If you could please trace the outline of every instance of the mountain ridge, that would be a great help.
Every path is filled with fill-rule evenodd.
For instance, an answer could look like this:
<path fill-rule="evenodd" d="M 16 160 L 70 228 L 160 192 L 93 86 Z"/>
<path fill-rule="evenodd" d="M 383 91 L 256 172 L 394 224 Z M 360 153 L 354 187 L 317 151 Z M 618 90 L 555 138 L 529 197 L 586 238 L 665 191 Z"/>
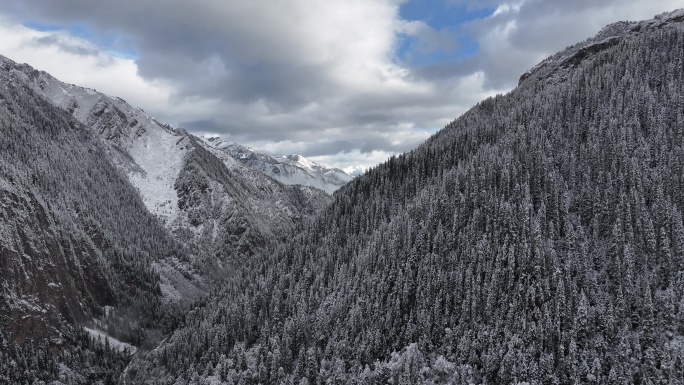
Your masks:
<path fill-rule="evenodd" d="M 526 80 L 532 76 L 563 80 L 563 71 L 576 66 L 587 57 L 594 55 L 619 43 L 627 38 L 658 29 L 684 21 L 684 8 L 656 15 L 653 19 L 638 21 L 622 21 L 611 24 L 603 28 L 593 37 L 589 38 L 582 42 L 571 46 L 545 59 L 520 76 L 518 86 Z"/>
<path fill-rule="evenodd" d="M 250 167 L 260 171 L 278 181 L 289 185 L 298 184 L 318 188 L 332 194 L 338 189 L 353 179 L 353 177 L 340 169 L 319 164 L 297 154 L 285 155 L 278 157 L 274 157 L 242 145 L 234 143 L 226 142 L 217 137 L 201 137 L 202 141 L 206 145 L 222 151 Z"/>
<path fill-rule="evenodd" d="M 215 154 L 204 153 L 205 144 L 182 128 L 175 129 L 154 119 L 141 109 L 132 106 L 120 98 L 103 94 L 94 90 L 63 83 L 44 71 L 38 71 L 25 64 L 18 64 L 7 58 L 0 57 L 0 70 L 8 74 L 10 81 L 24 84 L 70 115 L 75 121 L 87 127 L 102 140 L 107 156 L 138 190 L 149 212 L 158 217 L 171 234 L 188 248 L 190 260 L 185 262 L 174 260 L 154 262 L 162 275 L 164 294 L 170 299 L 184 298 L 195 299 L 204 294 L 233 262 L 246 257 L 274 240 L 282 238 L 329 200 L 324 194 L 303 186 L 283 186 L 260 171 L 223 157 L 222 165 L 211 159 Z M 201 167 L 221 169 L 218 173 Z M 189 166 L 195 173 L 191 178 L 188 172 Z M 194 160 L 199 160 L 199 164 L 189 165 Z"/>
<path fill-rule="evenodd" d="M 110 333 L 140 344 L 148 337 L 153 341 L 169 319 L 159 316 L 166 311 L 170 316 L 174 310 L 161 302 L 159 296 L 159 279 L 152 266 L 152 262 L 172 254 L 183 260 L 185 255 L 152 215 L 147 212 L 139 195 L 108 158 L 100 157 L 106 146 L 66 112 L 54 106 L 7 72 L 0 71 L 0 124 L 3 134 L 0 140 L 0 192 L 2 223 L 0 234 L 0 269 L 2 278 L 0 300 L 0 327 L 3 331 L 1 350 L 6 354 L 8 347 L 6 341 L 28 344 L 49 344 L 66 352 L 80 344 L 73 326 L 98 324 Z M 154 248 L 145 238 L 155 239 Z M 156 326 L 150 326 L 150 318 L 155 318 Z M 103 311 L 108 307 L 117 309 L 111 312 Z M 145 312 L 139 311 L 144 302 Z"/>

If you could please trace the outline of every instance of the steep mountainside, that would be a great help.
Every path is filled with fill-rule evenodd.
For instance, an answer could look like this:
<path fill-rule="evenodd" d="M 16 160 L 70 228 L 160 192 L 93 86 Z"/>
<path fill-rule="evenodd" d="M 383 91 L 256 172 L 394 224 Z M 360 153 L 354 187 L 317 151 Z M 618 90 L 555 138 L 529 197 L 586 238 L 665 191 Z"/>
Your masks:
<path fill-rule="evenodd" d="M 232 271 L 231 264 L 236 263 L 240 266 L 250 257 L 283 241 L 306 219 L 311 217 L 330 202 L 330 197 L 320 190 L 304 186 L 286 186 L 232 159 L 208 151 L 199 144 L 197 139 L 191 136 L 190 140 L 194 148 L 185 158 L 183 167 L 174 185 L 179 198 L 178 207 L 184 218 L 173 230 L 174 236 L 190 246 L 195 259 L 194 265 L 205 275 L 213 275 L 218 279 L 226 272 Z"/>
<path fill-rule="evenodd" d="M 323 190 L 331 194 L 352 180 L 352 176 L 337 168 L 330 168 L 311 161 L 299 155 L 288 155 L 280 157 L 273 157 L 259 152 L 255 150 L 238 144 L 225 142 L 218 138 L 203 138 L 203 144 L 209 148 L 217 149 L 234 159 L 238 160 L 249 167 L 260 171 L 278 181 L 287 185 L 301 185 L 313 187 Z"/>
<path fill-rule="evenodd" d="M 132 107 L 122 99 L 105 95 L 89 89 L 63 83 L 48 74 L 0 56 L 0 70 L 7 78 L 32 90 L 69 114 L 102 139 L 102 146 L 111 162 L 125 174 L 132 185 L 137 188 L 148 211 L 158 217 L 173 236 L 187 247 L 190 257 L 188 262 L 172 258 L 155 261 L 155 268 L 162 273 L 162 289 L 167 299 L 196 298 L 213 286 L 212 282 L 228 272 L 230 264 L 248 257 L 270 244 L 285 238 L 305 219 L 329 203 L 330 197 L 316 189 L 299 186 L 284 186 L 263 174 L 237 162 L 226 160 L 220 161 L 203 147 L 198 139 L 181 129 L 176 130 L 155 120 L 140 109 Z"/>
<path fill-rule="evenodd" d="M 520 77 L 519 84 L 529 77 L 533 77 L 538 81 L 542 79 L 549 79 L 559 81 L 565 81 L 573 68 L 574 68 L 584 60 L 625 40 L 646 33 L 652 32 L 662 28 L 669 28 L 674 23 L 681 23 L 684 19 L 684 8 L 668 13 L 658 15 L 653 19 L 636 22 L 630 22 L 624 21 L 611 24 L 602 29 L 596 36 L 585 41 L 574 45 L 542 61 Z"/>
<path fill-rule="evenodd" d="M 58 351 L 65 371 L 75 364 L 101 372 L 100 379 L 121 370 L 127 356 L 100 349 L 99 360 L 109 359 L 105 369 L 96 365 L 94 347 L 76 325 L 85 325 L 139 346 L 145 343 L 154 343 L 175 324 L 173 306 L 162 303 L 159 277 L 152 262 L 172 257 L 181 261 L 186 257 L 179 244 L 172 239 L 154 216 L 148 213 L 138 193 L 108 159 L 100 155 L 106 150 L 100 140 L 63 110 L 56 108 L 7 71 L 1 70 L 0 76 L 0 223 L 0 353 L 11 366 L 0 368 L 0 383 L 23 383 L 34 380 L 30 370 L 40 370 L 54 374 L 61 369 L 45 353 Z M 43 356 L 38 362 L 22 360 L 24 353 L 43 350 Z M 9 382 L 5 368 L 15 372 Z M 16 351 L 15 342 L 25 346 L 24 350 Z"/>
<path fill-rule="evenodd" d="M 115 383 L 136 348 L 150 349 L 177 325 L 183 306 L 204 295 L 227 274 L 239 271 L 238 267 L 255 254 L 285 239 L 302 223 L 331 201 L 329 194 L 310 187 L 284 185 L 235 161 L 233 167 L 211 154 L 191 134 L 165 126 L 120 99 L 60 82 L 47 74 L 0 56 L 0 273 L 0 383 L 38 383 L 58 379 L 65 384 Z"/>
<path fill-rule="evenodd" d="M 183 327 L 156 350 L 138 358 L 125 378 L 138 384 L 152 379 L 158 383 L 400 383 L 568 384 L 573 383 L 681 383 L 684 379 L 684 57 L 684 28 L 680 11 L 639 23 L 619 23 L 604 29 L 598 38 L 561 52 L 529 72 L 513 92 L 483 101 L 414 151 L 392 159 L 351 182 L 335 195 L 333 204 L 293 240 L 273 254 L 252 260 L 244 274 L 227 282 L 219 292 L 189 314 Z"/>

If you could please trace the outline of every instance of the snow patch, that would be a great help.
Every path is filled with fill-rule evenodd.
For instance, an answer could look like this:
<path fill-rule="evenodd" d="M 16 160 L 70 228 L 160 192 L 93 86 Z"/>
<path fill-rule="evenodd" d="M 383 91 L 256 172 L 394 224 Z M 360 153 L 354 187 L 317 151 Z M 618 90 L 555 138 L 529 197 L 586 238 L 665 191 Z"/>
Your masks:
<path fill-rule="evenodd" d="M 202 137 L 202 144 L 216 156 L 223 160 L 230 169 L 234 168 L 236 161 L 241 163 L 252 169 L 259 171 L 281 183 L 288 185 L 302 185 L 317 188 L 331 194 L 352 180 L 354 176 L 348 174 L 343 170 L 316 163 L 298 154 L 273 157 L 238 144 L 226 142 L 216 137 L 210 138 Z"/>
<path fill-rule="evenodd" d="M 128 176 L 130 181 L 139 190 L 145 205 L 150 212 L 161 218 L 164 223 L 169 224 L 178 216 L 178 197 L 174 185 L 184 163 L 184 158 L 190 147 L 189 141 L 186 137 L 176 136 L 164 131 L 158 130 L 148 130 L 146 136 L 135 142 L 129 152 L 138 165 L 142 168 L 143 172 L 130 172 Z"/>
<path fill-rule="evenodd" d="M 137 187 L 148 210 L 162 219 L 168 225 L 177 217 L 177 195 L 173 186 L 182 167 L 185 155 L 192 147 L 185 133 L 177 132 L 161 125 L 141 109 L 131 106 L 122 99 L 102 94 L 94 90 L 63 83 L 43 71 L 30 77 L 23 71 L 28 71 L 30 67 L 25 68 L 19 65 L 13 72 L 20 77 L 37 92 L 47 98 L 52 104 L 69 112 L 75 119 L 100 135 L 109 146 L 123 150 L 130 158 L 115 159 L 115 164 L 127 174 L 131 183 Z"/>
<path fill-rule="evenodd" d="M 89 333 L 92 338 L 97 341 L 101 341 L 103 344 L 107 341 L 110 347 L 122 353 L 126 352 L 130 355 L 136 354 L 138 348 L 134 346 L 107 335 L 107 334 L 101 331 L 94 329 L 83 327 L 84 330 Z"/>

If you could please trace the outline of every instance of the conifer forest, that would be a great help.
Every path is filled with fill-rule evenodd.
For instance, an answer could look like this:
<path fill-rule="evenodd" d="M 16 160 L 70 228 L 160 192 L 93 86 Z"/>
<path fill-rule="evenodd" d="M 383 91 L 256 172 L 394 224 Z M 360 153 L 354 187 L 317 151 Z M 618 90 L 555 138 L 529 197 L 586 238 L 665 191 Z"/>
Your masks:
<path fill-rule="evenodd" d="M 0 384 L 684 384 L 684 13 L 676 11 L 647 22 L 621 22 L 606 27 L 596 36 L 550 56 L 522 76 L 512 92 L 485 99 L 414 149 L 391 158 L 350 181 L 331 196 L 315 188 L 284 185 L 185 132 L 139 116 L 133 125 L 131 107 L 121 100 L 103 98 L 90 110 L 79 113 L 88 98 L 46 74 L 2 58 L 0 65 Z M 140 138 L 162 138 L 184 154 L 172 185 L 173 211 L 152 210 L 141 180 L 150 178 L 135 149 Z M 67 101 L 56 100 L 51 87 L 64 87 L 75 96 Z"/>

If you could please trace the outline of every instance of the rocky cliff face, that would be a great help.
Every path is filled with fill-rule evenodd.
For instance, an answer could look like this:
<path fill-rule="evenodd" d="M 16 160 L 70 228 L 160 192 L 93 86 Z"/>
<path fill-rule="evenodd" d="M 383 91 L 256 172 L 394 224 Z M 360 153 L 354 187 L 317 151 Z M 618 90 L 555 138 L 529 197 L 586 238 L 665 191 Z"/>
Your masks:
<path fill-rule="evenodd" d="M 57 335 L 59 326 L 63 321 L 87 322 L 91 313 L 97 306 L 113 305 L 112 289 L 102 275 L 101 267 L 88 256 L 97 254 L 97 250 L 91 239 L 60 234 L 58 224 L 43 202 L 29 190 L 3 181 L 0 191 L 0 218 L 2 218 L 0 254 L 0 269 L 3 281 L 3 292 L 0 301 L 0 328 L 8 332 L 13 340 L 21 343 L 28 339 L 41 339 Z"/>
<path fill-rule="evenodd" d="M 583 61 L 592 57 L 618 44 L 626 39 L 651 32 L 680 23 L 684 20 L 684 9 L 660 14 L 649 20 L 630 22 L 624 21 L 611 24 L 603 28 L 597 35 L 582 42 L 569 47 L 564 50 L 545 59 L 520 77 L 519 84 L 523 83 L 527 78 L 547 79 L 558 81 L 566 80 L 571 69 L 575 68 Z"/>

